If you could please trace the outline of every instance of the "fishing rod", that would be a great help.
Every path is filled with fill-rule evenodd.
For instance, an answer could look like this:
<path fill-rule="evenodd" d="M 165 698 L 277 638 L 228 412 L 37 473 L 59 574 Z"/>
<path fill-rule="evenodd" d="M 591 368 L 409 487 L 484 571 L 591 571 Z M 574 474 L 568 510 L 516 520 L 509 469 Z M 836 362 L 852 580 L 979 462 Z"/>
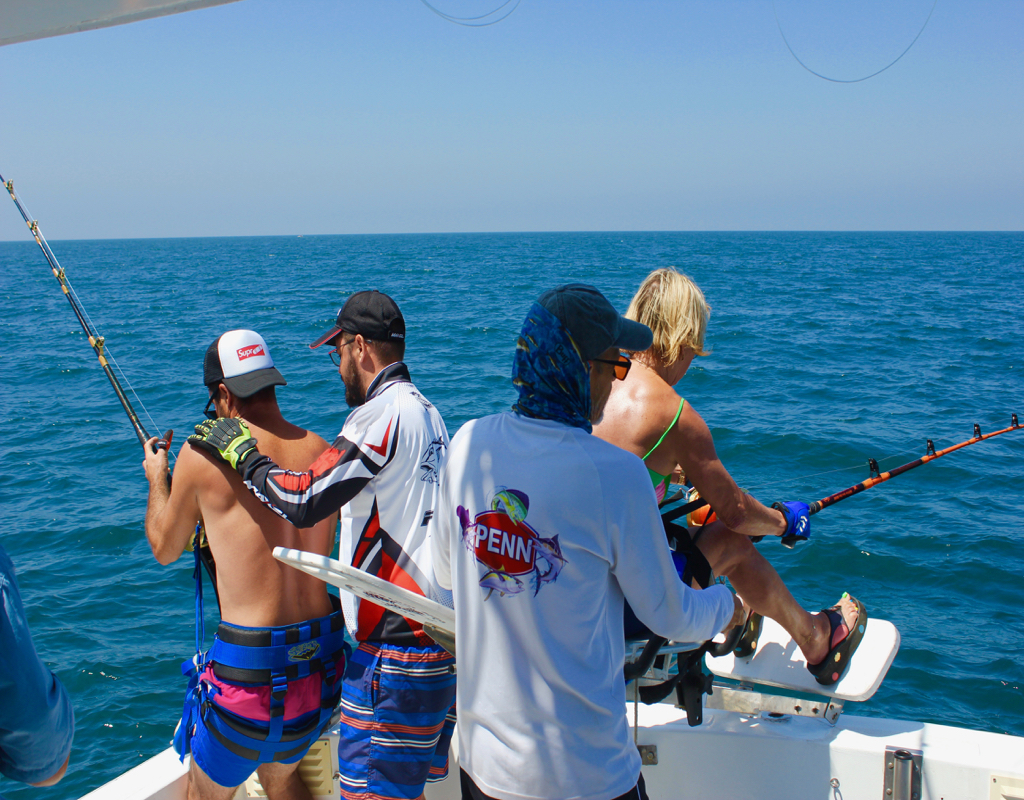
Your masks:
<path fill-rule="evenodd" d="M 965 441 L 937 451 L 931 439 L 926 439 L 926 455 L 885 472 L 880 471 L 876 460 L 872 458 L 867 461 L 872 476 L 859 483 L 814 502 L 809 505 L 809 513 L 813 515 L 825 508 L 929 462 L 960 449 L 1008 432 L 1021 429 L 1017 414 L 1012 413 L 1010 427 L 982 435 L 979 424 L 974 423 L 974 436 Z M 697 498 L 664 514 L 663 519 L 671 521 L 710 505 L 705 498 Z M 791 550 L 798 538 L 784 536 L 781 543 Z M 750 537 L 756 542 L 764 537 Z M 710 515 L 704 518 L 706 523 Z"/>
<path fill-rule="evenodd" d="M 36 221 L 30 217 L 14 190 L 13 180 L 4 180 L 0 174 L 0 181 L 7 190 L 43 253 L 53 273 L 95 352 L 107 378 L 130 421 L 140 444 L 144 447 L 151 437 L 144 426 L 111 366 L 103 337 L 99 335 L 81 304 L 62 267 L 51 250 Z M 189 545 L 189 549 L 194 549 L 198 540 L 201 560 L 211 578 L 219 602 L 216 579 L 216 566 L 201 524 Z M 169 430 L 153 445 L 153 453 L 158 449 L 169 451 L 174 430 Z M 170 474 L 166 477 L 170 485 Z"/>
<path fill-rule="evenodd" d="M 0 183 L 3 183 L 43 253 L 55 278 L 57 279 L 77 318 L 97 356 L 101 366 L 131 423 L 141 446 L 151 438 L 146 430 L 112 369 L 105 352 L 105 339 L 95 330 L 68 281 L 65 272 L 54 255 L 40 229 L 37 221 L 31 219 L 15 192 L 12 180 L 5 181 L 0 174 Z M 156 447 L 167 450 L 173 433 L 169 431 L 156 443 Z"/>
<path fill-rule="evenodd" d="M 982 435 L 979 424 L 974 423 L 974 437 L 936 452 L 932 439 L 926 439 L 926 455 L 908 463 L 885 472 L 880 472 L 876 459 L 867 460 L 872 477 L 855 485 L 810 504 L 808 513 L 815 514 L 829 506 L 924 464 L 960 449 L 1008 432 L 1021 429 L 1016 412 L 1011 417 L 1011 426 L 994 432 Z"/>

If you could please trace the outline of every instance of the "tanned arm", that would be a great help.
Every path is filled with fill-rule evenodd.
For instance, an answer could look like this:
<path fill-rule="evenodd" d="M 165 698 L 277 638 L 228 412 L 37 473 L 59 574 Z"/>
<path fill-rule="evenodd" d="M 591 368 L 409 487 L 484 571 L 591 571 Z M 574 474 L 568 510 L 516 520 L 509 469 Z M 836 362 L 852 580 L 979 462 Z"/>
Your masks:
<path fill-rule="evenodd" d="M 687 401 L 673 432 L 674 450 L 686 476 L 704 499 L 708 501 L 720 520 L 730 529 L 747 536 L 782 536 L 786 530 L 786 521 L 781 512 L 767 507 L 740 489 L 717 456 L 710 430 L 702 418 Z"/>
<path fill-rule="evenodd" d="M 200 512 L 195 489 L 196 471 L 200 461 L 194 450 L 187 444 L 181 449 L 175 471 L 173 486 L 169 481 L 169 471 L 167 453 L 163 449 L 152 452 L 152 446 L 156 441 L 155 437 L 146 442 L 144 468 L 150 486 L 146 517 L 146 535 L 156 560 L 163 565 L 170 564 L 180 556 L 188 542 L 200 517 Z"/>

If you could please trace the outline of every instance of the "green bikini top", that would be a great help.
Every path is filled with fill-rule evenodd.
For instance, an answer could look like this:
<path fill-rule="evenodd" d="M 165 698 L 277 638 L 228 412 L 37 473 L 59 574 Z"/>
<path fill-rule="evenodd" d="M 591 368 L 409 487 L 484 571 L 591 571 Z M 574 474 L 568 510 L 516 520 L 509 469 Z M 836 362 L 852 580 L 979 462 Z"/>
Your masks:
<path fill-rule="evenodd" d="M 657 498 L 659 503 L 663 500 L 666 494 L 670 483 L 671 475 L 663 475 L 653 470 L 648 467 L 648 472 L 654 486 Z M 679 418 L 685 402 L 685 398 L 681 398 L 680 403 L 673 421 L 663 433 L 657 442 L 643 457 L 644 461 L 661 445 L 665 438 L 675 425 Z"/>

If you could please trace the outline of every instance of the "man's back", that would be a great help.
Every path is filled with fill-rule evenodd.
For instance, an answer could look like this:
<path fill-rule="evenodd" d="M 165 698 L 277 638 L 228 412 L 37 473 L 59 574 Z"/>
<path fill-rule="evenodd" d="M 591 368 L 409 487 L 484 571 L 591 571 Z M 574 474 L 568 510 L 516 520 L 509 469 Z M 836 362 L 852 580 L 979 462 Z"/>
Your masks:
<path fill-rule="evenodd" d="M 174 480 L 184 479 L 195 493 L 217 568 L 217 579 L 223 620 L 237 625 L 260 627 L 284 625 L 326 615 L 333 610 L 323 582 L 274 559 L 271 552 L 276 545 L 329 555 L 333 549 L 337 519 L 334 515 L 310 528 L 298 529 L 260 503 L 246 488 L 237 473 L 226 465 L 200 453 L 187 444 L 183 448 L 175 469 Z M 247 418 L 248 424 L 262 451 L 289 470 L 305 471 L 328 445 L 316 434 L 282 421 L 272 422 L 269 429 Z"/>

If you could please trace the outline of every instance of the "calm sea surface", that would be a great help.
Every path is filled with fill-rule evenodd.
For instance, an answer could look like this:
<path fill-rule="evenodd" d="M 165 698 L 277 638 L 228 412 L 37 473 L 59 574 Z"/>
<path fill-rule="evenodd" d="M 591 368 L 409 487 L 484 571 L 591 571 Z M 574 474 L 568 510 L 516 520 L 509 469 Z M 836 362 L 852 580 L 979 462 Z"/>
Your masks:
<path fill-rule="evenodd" d="M 696 278 L 713 308 L 709 337 L 713 355 L 698 361 L 678 387 L 712 428 L 721 458 L 739 483 L 765 501 L 818 499 L 866 478 L 869 456 L 890 468 L 923 454 L 926 437 L 939 448 L 970 438 L 975 421 L 986 432 L 1009 426 L 1012 410 L 1024 417 L 1024 234 L 786 234 L 588 233 L 574 234 L 417 235 L 56 242 L 51 244 L 99 331 L 160 430 L 175 428 L 177 445 L 203 415 L 202 357 L 209 342 L 226 329 L 248 327 L 261 331 L 289 385 L 278 392 L 286 416 L 332 440 L 347 416 L 342 387 L 326 354 L 306 347 L 331 321 L 347 294 L 376 287 L 396 297 L 408 322 L 408 363 L 418 386 L 440 409 L 452 434 L 468 419 L 506 409 L 515 397 L 509 377 L 516 332 L 531 301 L 543 290 L 568 281 L 592 282 L 623 310 L 642 277 L 652 268 L 674 264 Z M 10 799 L 78 797 L 166 747 L 180 712 L 184 683 L 178 666 L 194 649 L 191 558 L 163 568 L 153 560 L 142 529 L 147 494 L 139 446 L 65 299 L 34 242 L 0 244 L 2 415 L 0 419 L 0 480 L 5 522 L 0 538 L 16 564 L 37 648 L 72 693 L 78 727 L 68 776 L 56 789 L 30 790 L 0 777 L 0 792 Z M 811 542 L 790 552 L 767 540 L 760 546 L 804 605 L 817 609 L 849 590 L 902 631 L 902 649 L 876 697 L 846 713 L 914 719 L 1024 735 L 1024 433 L 1013 432 L 948 456 L 816 515 Z"/>

